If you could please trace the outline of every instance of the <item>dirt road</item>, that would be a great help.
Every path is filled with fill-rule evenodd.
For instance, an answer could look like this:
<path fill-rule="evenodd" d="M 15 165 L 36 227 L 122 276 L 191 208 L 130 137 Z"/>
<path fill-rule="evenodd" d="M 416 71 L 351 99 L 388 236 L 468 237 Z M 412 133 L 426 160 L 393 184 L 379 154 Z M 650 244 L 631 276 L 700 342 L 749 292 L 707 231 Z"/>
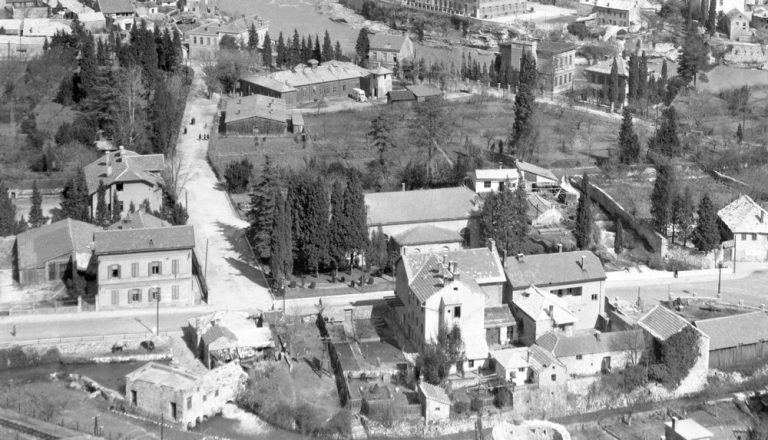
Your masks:
<path fill-rule="evenodd" d="M 198 256 L 202 266 L 207 266 L 207 280 L 209 292 L 209 305 L 219 309 L 269 309 L 272 305 L 272 298 L 266 287 L 262 274 L 252 265 L 253 259 L 243 236 L 243 229 L 248 224 L 237 216 L 207 160 L 208 141 L 198 140 L 198 136 L 209 132 L 216 112 L 216 102 L 204 96 L 204 85 L 198 70 L 187 103 L 183 123 L 188 132 L 179 136 L 177 151 L 181 161 L 181 172 L 187 180 L 180 195 L 182 200 L 188 197 L 189 224 L 194 225 Z M 196 124 L 190 124 L 193 117 Z"/>

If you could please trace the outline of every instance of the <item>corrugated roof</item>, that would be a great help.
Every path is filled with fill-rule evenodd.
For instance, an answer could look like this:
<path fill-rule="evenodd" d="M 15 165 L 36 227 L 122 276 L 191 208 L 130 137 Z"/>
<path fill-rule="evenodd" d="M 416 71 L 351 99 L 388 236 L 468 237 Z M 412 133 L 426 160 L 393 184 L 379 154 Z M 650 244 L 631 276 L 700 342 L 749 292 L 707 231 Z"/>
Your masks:
<path fill-rule="evenodd" d="M 744 345 L 752 344 L 764 341 L 768 341 L 768 316 L 765 312 L 759 311 L 748 313 L 695 321 L 695 326 L 705 334 L 710 337 L 710 350 L 716 350 Z"/>
<path fill-rule="evenodd" d="M 130 0 L 98 0 L 99 10 L 104 14 L 131 13 L 135 12 L 133 6 Z"/>
<path fill-rule="evenodd" d="M 537 371 L 541 371 L 552 365 L 556 365 L 565 368 L 564 364 L 560 361 L 550 352 L 535 344 L 528 348 L 530 355 L 530 366 Z"/>
<path fill-rule="evenodd" d="M 556 325 L 572 324 L 576 322 L 577 318 L 568 308 L 566 304 L 562 302 L 553 294 L 540 290 L 535 286 L 531 286 L 523 292 L 517 293 L 513 296 L 513 303 L 524 313 L 529 316 L 532 320 L 536 321 L 544 319 L 552 319 Z M 550 315 L 550 305 L 552 310 Z"/>
<path fill-rule="evenodd" d="M 718 215 L 725 225 L 730 229 L 732 233 L 768 233 L 768 212 L 747 195 L 740 195 L 737 199 L 718 211 Z"/>
<path fill-rule="evenodd" d="M 225 104 L 225 112 L 226 110 L 225 122 L 231 122 L 254 118 L 266 119 L 283 123 L 287 123 L 288 116 L 286 110 L 286 104 L 284 100 L 263 95 L 254 94 L 253 95 L 228 99 Z"/>
<path fill-rule="evenodd" d="M 370 72 L 352 63 L 339 61 L 328 61 L 313 68 L 302 64 L 297 65 L 293 69 L 275 72 L 270 74 L 269 77 L 279 82 L 292 87 L 298 87 L 303 86 L 343 80 L 358 79 L 370 75 Z"/>
<path fill-rule="evenodd" d="M 94 251 L 97 255 L 105 254 L 147 252 L 161 250 L 190 249 L 195 247 L 194 228 L 190 225 L 183 225 L 160 228 L 131 229 L 123 230 L 100 231 L 93 234 L 94 244 Z"/>
<path fill-rule="evenodd" d="M 450 405 L 450 400 L 447 394 L 443 389 L 439 387 L 422 381 L 419 385 L 420 389 L 427 399 L 434 400 L 445 404 Z"/>
<path fill-rule="evenodd" d="M 71 219 L 66 219 L 54 223 L 41 226 L 22 233 L 17 236 L 18 260 L 19 269 L 36 269 L 43 268 L 48 261 L 75 253 L 90 253 L 89 247 L 92 241 L 93 233 L 102 229 L 98 226 Z"/>
<path fill-rule="evenodd" d="M 567 336 L 553 332 L 549 332 L 543 335 L 537 340 L 536 344 L 551 352 L 558 358 L 589 354 L 607 353 L 633 350 L 641 353 L 645 347 L 645 342 L 643 331 L 638 329 L 624 331 Z"/>
<path fill-rule="evenodd" d="M 442 96 L 442 91 L 438 88 L 429 84 L 420 84 L 416 85 L 410 85 L 405 87 L 414 94 L 418 98 L 423 97 Z"/>
<path fill-rule="evenodd" d="M 212 325 L 202 336 L 203 342 L 208 345 L 222 338 L 227 338 L 234 346 L 237 341 L 236 335 L 224 326 L 217 325 Z"/>
<path fill-rule="evenodd" d="M 508 305 L 500 305 L 502 306 L 486 307 L 484 311 L 484 327 L 487 328 L 502 326 L 512 326 L 516 325 L 514 318 Z"/>
<path fill-rule="evenodd" d="M 451 243 L 462 242 L 463 238 L 457 231 L 446 229 L 431 225 L 420 225 L 409 229 L 399 234 L 393 236 L 394 241 L 401 246 L 406 245 L 432 244 Z"/>
<path fill-rule="evenodd" d="M 575 251 L 549 254 L 526 255 L 521 258 L 508 257 L 505 262 L 506 274 L 514 290 L 524 289 L 533 284 L 543 287 L 606 279 L 606 274 L 598 257 L 589 251 Z"/>
<path fill-rule="evenodd" d="M 478 213 L 475 203 L 475 195 L 473 191 L 465 187 L 460 187 L 407 191 L 402 191 L 371 193 L 365 194 L 365 202 L 367 209 L 367 222 L 369 226 L 415 223 L 424 223 L 436 221 L 468 219 Z"/>
<path fill-rule="evenodd" d="M 656 338 L 661 340 L 665 340 L 681 331 L 685 326 L 692 326 L 688 321 L 669 309 L 660 305 L 656 305 L 646 314 L 638 320 L 638 325 L 647 331 Z"/>
<path fill-rule="evenodd" d="M 84 170 L 89 196 L 97 192 L 100 179 L 107 187 L 114 182 L 142 181 L 154 186 L 159 184 L 161 180 L 159 173 L 164 167 L 164 158 L 163 154 L 142 155 L 130 150 L 119 150 L 107 152 L 95 161 L 85 166 Z M 107 162 L 112 171 L 107 176 Z"/>
<path fill-rule="evenodd" d="M 135 212 L 127 214 L 124 218 L 108 227 L 109 230 L 122 229 L 131 229 L 154 228 L 168 227 L 172 225 L 168 222 L 145 212 L 145 211 L 141 209 Z"/>

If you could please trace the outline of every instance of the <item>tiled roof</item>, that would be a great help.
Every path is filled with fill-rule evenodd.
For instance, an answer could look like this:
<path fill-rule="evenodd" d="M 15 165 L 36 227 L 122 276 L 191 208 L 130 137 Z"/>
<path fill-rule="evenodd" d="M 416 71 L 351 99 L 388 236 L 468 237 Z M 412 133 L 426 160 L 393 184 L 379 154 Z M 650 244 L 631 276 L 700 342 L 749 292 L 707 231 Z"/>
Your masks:
<path fill-rule="evenodd" d="M 387 92 L 389 99 L 394 102 L 405 101 L 411 101 L 415 100 L 415 95 L 411 91 L 407 90 L 394 90 Z"/>
<path fill-rule="evenodd" d="M 97 255 L 104 254 L 147 252 L 162 250 L 191 249 L 195 247 L 194 228 L 190 225 L 159 228 L 131 229 L 125 230 L 102 231 L 93 233 L 94 243 L 94 251 Z"/>
<path fill-rule="evenodd" d="M 688 321 L 669 309 L 660 305 L 657 305 L 638 320 L 638 325 L 650 333 L 654 337 L 663 341 L 676 334 L 681 331 L 684 327 L 692 325 Z"/>
<path fill-rule="evenodd" d="M 269 26 L 269 21 L 264 20 L 257 16 L 249 17 L 244 17 L 242 16 L 235 19 L 230 22 L 222 24 L 219 30 L 223 33 L 234 34 L 240 34 L 249 30 L 253 24 L 257 30 L 259 30 Z"/>
<path fill-rule="evenodd" d="M 222 338 L 226 338 L 227 339 L 234 344 L 237 340 L 235 334 L 225 327 L 218 325 L 212 325 L 202 336 L 203 342 L 208 345 Z"/>
<path fill-rule="evenodd" d="M 409 287 L 412 293 L 421 301 L 425 301 L 438 292 L 455 284 L 460 285 L 472 292 L 478 295 L 483 295 L 483 292 L 476 281 L 468 277 L 457 280 L 453 280 L 449 278 L 445 278 L 438 269 L 434 268 L 438 266 L 438 259 L 433 256 L 427 262 L 410 280 Z"/>
<path fill-rule="evenodd" d="M 431 225 L 419 225 L 393 236 L 394 241 L 400 245 L 409 245 L 432 244 L 451 243 L 462 242 L 463 238 L 457 231 L 446 229 Z"/>
<path fill-rule="evenodd" d="M 716 350 L 744 345 L 752 344 L 764 341 L 768 341 L 768 316 L 765 312 L 759 311 L 748 313 L 695 321 L 695 326 L 705 334 L 710 337 L 710 350 Z"/>
<path fill-rule="evenodd" d="M 108 227 L 109 230 L 122 229 L 131 229 L 154 228 L 167 227 L 172 225 L 168 222 L 148 213 L 141 209 L 137 210 L 139 211 L 127 214 L 124 218 Z"/>
<path fill-rule="evenodd" d="M 418 85 L 410 85 L 405 87 L 414 94 L 417 98 L 421 97 L 442 96 L 442 91 L 438 88 L 432 85 L 424 84 L 420 84 Z"/>
<path fill-rule="evenodd" d="M 615 59 L 617 62 L 618 72 L 619 76 L 628 76 L 628 66 L 620 56 L 616 58 L 598 62 L 591 66 L 586 67 L 584 71 L 590 72 L 594 72 L 609 75 L 612 69 L 613 60 Z"/>
<path fill-rule="evenodd" d="M 502 306 L 486 307 L 484 313 L 484 327 L 487 328 L 501 326 L 511 326 L 515 325 L 515 320 L 508 305 L 500 305 Z"/>
<path fill-rule="evenodd" d="M 499 350 L 495 350 L 491 351 L 491 357 L 506 370 L 515 370 L 521 368 L 527 368 L 529 365 L 529 352 L 528 347 L 520 347 L 518 348 L 510 348 Z"/>
<path fill-rule="evenodd" d="M 641 353 L 645 347 L 645 341 L 642 330 L 629 330 L 625 331 L 587 334 L 572 336 L 566 336 L 553 332 L 549 332 L 543 335 L 537 340 L 536 344 L 551 352 L 558 358 L 589 354 L 609 353 L 632 350 Z"/>
<path fill-rule="evenodd" d="M 268 76 L 276 81 L 292 87 L 296 87 L 342 80 L 356 79 L 370 75 L 370 72 L 352 63 L 339 61 L 329 61 L 315 67 L 312 67 L 300 64 L 289 70 L 277 71 Z"/>
<path fill-rule="evenodd" d="M 547 254 L 525 255 L 521 258 L 509 256 L 505 262 L 505 266 L 507 277 L 515 290 L 524 289 L 533 284 L 544 287 L 599 280 L 605 280 L 606 274 L 600 261 L 590 250 Z"/>
<path fill-rule="evenodd" d="M 286 123 L 288 118 L 286 110 L 286 105 L 283 99 L 276 98 L 255 94 L 248 96 L 233 98 L 226 101 L 225 106 L 226 115 L 225 122 L 231 122 L 254 118 L 258 118 L 271 120 Z"/>
<path fill-rule="evenodd" d="M 447 394 L 443 389 L 439 387 L 422 381 L 419 385 L 420 389 L 427 399 L 434 400 L 446 404 L 450 405 L 450 400 Z"/>
<path fill-rule="evenodd" d="M 521 161 L 516 161 L 516 166 L 518 170 L 524 173 L 528 173 L 539 176 L 544 177 L 551 180 L 558 181 L 557 177 L 550 171 L 546 169 L 530 163 Z"/>
<path fill-rule="evenodd" d="M 125 375 L 128 382 L 141 381 L 177 390 L 185 390 L 194 388 L 198 383 L 201 377 L 193 373 L 180 368 L 159 364 L 152 361 Z"/>
<path fill-rule="evenodd" d="M 97 193 L 100 179 L 108 186 L 115 182 L 121 182 L 142 181 L 153 185 L 159 185 L 161 178 L 158 173 L 164 169 L 164 158 L 163 154 L 142 155 L 130 150 L 120 149 L 115 151 L 107 152 L 95 161 L 85 166 L 84 171 L 89 194 Z M 111 168 L 111 172 L 107 176 L 107 162 Z"/>
<path fill-rule="evenodd" d="M 436 221 L 457 220 L 468 219 L 478 212 L 473 191 L 465 187 L 458 187 L 420 190 L 371 193 L 365 194 L 365 202 L 367 209 L 367 222 L 369 226 L 397 224 L 420 223 L 426 223 Z"/>
<path fill-rule="evenodd" d="M 528 208 L 527 213 L 529 217 L 537 216 L 553 207 L 553 203 L 545 199 L 537 193 L 531 193 L 527 195 Z"/>
<path fill-rule="evenodd" d="M 558 54 L 569 51 L 575 51 L 577 48 L 577 46 L 573 44 L 568 42 L 564 42 L 548 41 L 545 40 L 538 43 L 537 46 L 537 56 L 541 56 L 542 53 L 549 54 Z"/>
<path fill-rule="evenodd" d="M 575 315 L 569 310 L 566 304 L 562 302 L 553 294 L 539 289 L 535 286 L 530 286 L 528 289 L 513 296 L 513 303 L 524 313 L 529 316 L 532 320 L 536 321 L 544 319 L 552 319 L 556 325 L 571 324 L 575 323 L 577 319 Z M 551 305 L 552 311 L 550 316 L 550 307 Z"/>
<path fill-rule="evenodd" d="M 594 0 L 593 4 L 598 7 L 605 8 L 620 10 L 628 10 L 637 7 L 637 0 Z"/>
<path fill-rule="evenodd" d="M 221 24 L 214 22 L 210 22 L 212 23 L 207 23 L 190 30 L 185 34 L 189 35 L 202 36 L 206 36 L 217 37 L 221 28 Z"/>
<path fill-rule="evenodd" d="M 133 13 L 134 9 L 132 4 L 130 0 L 98 0 L 99 9 L 102 13 L 106 15 L 110 14 L 123 13 Z"/>
<path fill-rule="evenodd" d="M 407 37 L 403 35 L 389 35 L 379 33 L 369 36 L 369 50 L 388 51 L 392 51 L 399 52 Z"/>
<path fill-rule="evenodd" d="M 556 365 L 564 368 L 564 364 L 560 361 L 550 352 L 535 344 L 526 348 L 528 348 L 530 355 L 530 365 L 534 370 L 541 371 L 552 365 Z"/>
<path fill-rule="evenodd" d="M 239 79 L 242 81 L 248 82 L 277 92 L 286 92 L 295 91 L 296 89 L 282 82 L 276 80 L 267 76 L 259 75 L 250 75 Z"/>
<path fill-rule="evenodd" d="M 440 277 L 442 271 L 441 267 L 451 262 L 455 262 L 462 281 L 473 280 L 478 284 L 503 283 L 506 279 L 497 253 L 487 248 L 468 249 L 423 253 L 411 253 L 403 256 L 403 261 L 410 286 L 419 279 L 428 279 L 433 286 L 438 284 L 436 280 Z M 439 290 L 435 287 L 426 297 Z"/>
<path fill-rule="evenodd" d="M 54 223 L 41 226 L 22 233 L 16 236 L 18 252 L 18 269 L 28 269 L 43 268 L 48 261 L 75 253 L 89 253 L 94 231 L 101 231 L 101 227 L 71 219 L 66 219 Z"/>
<path fill-rule="evenodd" d="M 374 69 L 369 69 L 370 72 L 375 75 L 384 75 L 391 74 L 394 72 L 393 71 L 384 67 L 380 65 Z"/>
<path fill-rule="evenodd" d="M 747 16 L 737 8 L 734 8 L 725 14 L 729 19 L 740 18 L 747 18 Z"/>
<path fill-rule="evenodd" d="M 746 195 L 739 195 L 741 196 L 717 212 L 718 216 L 729 229 L 734 233 L 738 233 L 742 232 L 749 233 L 768 233 L 768 212 Z"/>

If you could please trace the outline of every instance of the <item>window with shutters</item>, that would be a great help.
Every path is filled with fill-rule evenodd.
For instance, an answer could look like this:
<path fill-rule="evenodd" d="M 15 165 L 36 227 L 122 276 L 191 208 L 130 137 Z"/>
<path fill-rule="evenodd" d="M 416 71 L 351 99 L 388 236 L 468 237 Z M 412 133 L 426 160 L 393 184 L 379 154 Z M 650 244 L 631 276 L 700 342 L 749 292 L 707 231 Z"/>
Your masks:
<path fill-rule="evenodd" d="M 128 294 L 128 302 L 131 303 L 137 302 L 141 302 L 141 290 L 139 289 L 131 289 Z"/>
<path fill-rule="evenodd" d="M 139 277 L 139 263 L 132 263 L 131 266 L 131 276 L 135 278 L 135 277 Z"/>
<path fill-rule="evenodd" d="M 179 272 L 179 261 L 178 259 L 174 259 L 173 261 L 172 259 L 172 274 L 177 275 Z"/>
<path fill-rule="evenodd" d="M 120 278 L 121 266 L 117 264 L 113 265 L 108 266 L 108 278 L 111 279 L 118 279 Z"/>
<path fill-rule="evenodd" d="M 161 262 L 157 261 L 153 262 L 150 262 L 148 266 L 149 270 L 148 269 L 149 275 L 160 275 L 161 273 Z"/>
<path fill-rule="evenodd" d="M 112 290 L 111 293 L 111 305 L 118 305 L 119 301 L 119 291 L 117 290 Z"/>
<path fill-rule="evenodd" d="M 158 286 L 154 288 L 150 288 L 149 290 L 149 294 L 152 301 L 160 301 L 161 299 L 161 290 Z"/>
<path fill-rule="evenodd" d="M 179 298 L 179 287 L 178 285 L 174 285 L 173 287 L 172 285 L 172 299 L 174 300 L 178 300 Z"/>

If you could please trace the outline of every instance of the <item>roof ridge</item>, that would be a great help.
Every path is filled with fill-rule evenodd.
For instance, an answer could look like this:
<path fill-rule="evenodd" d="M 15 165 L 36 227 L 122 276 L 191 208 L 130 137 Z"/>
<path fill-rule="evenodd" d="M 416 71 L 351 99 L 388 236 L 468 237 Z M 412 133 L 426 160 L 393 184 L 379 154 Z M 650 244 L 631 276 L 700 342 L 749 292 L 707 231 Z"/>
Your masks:
<path fill-rule="evenodd" d="M 185 227 L 193 228 L 193 225 L 170 225 L 172 226 L 167 226 L 149 227 L 143 228 L 137 229 L 144 232 L 151 230 L 165 230 L 169 228 L 187 228 Z M 136 229 L 110 229 L 112 230 L 94 231 L 97 232 L 108 232 L 112 233 L 117 232 L 134 232 L 138 230 Z"/>

